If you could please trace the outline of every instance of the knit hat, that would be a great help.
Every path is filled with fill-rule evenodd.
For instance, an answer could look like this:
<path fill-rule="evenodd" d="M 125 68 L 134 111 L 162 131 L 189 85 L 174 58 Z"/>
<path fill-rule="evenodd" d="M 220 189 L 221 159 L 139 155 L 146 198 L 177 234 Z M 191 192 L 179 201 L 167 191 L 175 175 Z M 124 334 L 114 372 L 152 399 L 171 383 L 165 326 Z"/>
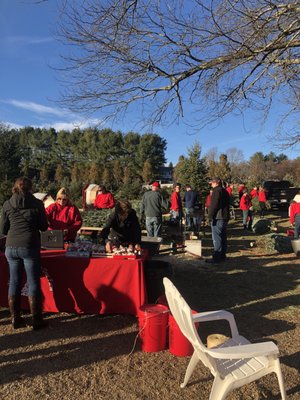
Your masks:
<path fill-rule="evenodd" d="M 160 188 L 160 186 L 159 182 L 153 182 L 152 185 L 153 187 L 157 187 Z"/>
<path fill-rule="evenodd" d="M 69 198 L 69 194 L 66 188 L 62 187 L 61 190 L 60 188 L 56 195 L 56 199 L 60 197 L 61 196 L 63 196 L 67 198 L 68 200 Z"/>

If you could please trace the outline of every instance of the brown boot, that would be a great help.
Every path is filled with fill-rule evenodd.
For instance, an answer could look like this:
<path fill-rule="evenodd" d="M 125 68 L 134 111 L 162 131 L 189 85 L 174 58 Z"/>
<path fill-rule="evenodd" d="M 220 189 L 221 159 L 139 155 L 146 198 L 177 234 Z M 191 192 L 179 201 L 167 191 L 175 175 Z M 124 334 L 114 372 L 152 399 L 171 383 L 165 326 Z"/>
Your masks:
<path fill-rule="evenodd" d="M 25 327 L 26 325 L 25 321 L 23 320 L 20 314 L 21 306 L 20 308 L 21 301 L 21 297 L 19 296 L 9 296 L 8 299 L 8 303 L 10 311 L 12 327 L 15 329 L 22 328 L 20 327 Z"/>
<path fill-rule="evenodd" d="M 31 312 L 32 316 L 32 326 L 33 330 L 38 330 L 43 328 L 47 326 L 48 325 L 46 321 L 45 322 L 42 316 L 42 309 L 41 300 L 37 297 L 39 296 L 34 296 L 32 297 L 28 297 Z"/>

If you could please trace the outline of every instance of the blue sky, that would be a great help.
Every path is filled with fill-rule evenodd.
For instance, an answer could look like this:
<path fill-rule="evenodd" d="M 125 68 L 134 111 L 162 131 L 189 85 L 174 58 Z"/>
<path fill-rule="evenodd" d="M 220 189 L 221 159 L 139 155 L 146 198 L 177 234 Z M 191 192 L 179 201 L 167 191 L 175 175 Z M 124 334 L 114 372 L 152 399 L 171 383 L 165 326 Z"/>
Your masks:
<path fill-rule="evenodd" d="M 54 37 L 57 19 L 57 0 L 51 0 L 37 4 L 33 4 L 33 0 L 0 0 L 0 122 L 18 127 L 27 126 L 53 127 L 57 129 L 73 129 L 76 125 L 82 128 L 92 125 L 101 120 L 101 115 L 95 115 L 93 119 L 88 120 L 62 109 L 57 102 L 61 88 L 57 74 L 53 68 L 60 65 L 60 55 L 64 51 L 63 47 Z M 278 153 L 282 152 L 292 159 L 298 157 L 300 152 L 295 149 L 291 150 L 280 150 L 274 146 L 274 142 L 268 138 L 275 129 L 271 119 L 262 129 L 256 114 L 248 113 L 246 120 L 236 116 L 230 116 L 219 122 L 217 126 L 208 127 L 196 134 L 190 132 L 186 125 L 182 124 L 165 128 L 156 127 L 155 132 L 166 139 L 168 144 L 166 153 L 167 161 L 175 164 L 181 154 L 187 155 L 187 150 L 196 142 L 200 143 L 203 155 L 212 148 L 216 148 L 220 154 L 233 147 L 242 150 L 246 160 L 258 150 L 266 154 L 272 151 Z M 125 133 L 134 128 L 125 122 L 121 126 L 105 124 L 114 130 L 119 129 Z"/>

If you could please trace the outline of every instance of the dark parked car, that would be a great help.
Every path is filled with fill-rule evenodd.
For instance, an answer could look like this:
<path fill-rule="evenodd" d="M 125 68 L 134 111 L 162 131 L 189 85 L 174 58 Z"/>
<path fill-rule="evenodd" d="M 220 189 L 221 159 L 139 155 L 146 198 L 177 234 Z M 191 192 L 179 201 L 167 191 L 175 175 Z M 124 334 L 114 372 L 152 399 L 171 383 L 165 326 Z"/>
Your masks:
<path fill-rule="evenodd" d="M 300 188 L 293 187 L 289 181 L 285 180 L 280 181 L 274 180 L 269 180 L 264 182 L 263 186 L 266 192 L 268 202 L 269 202 L 272 207 L 288 207 L 295 195 L 299 192 Z"/>

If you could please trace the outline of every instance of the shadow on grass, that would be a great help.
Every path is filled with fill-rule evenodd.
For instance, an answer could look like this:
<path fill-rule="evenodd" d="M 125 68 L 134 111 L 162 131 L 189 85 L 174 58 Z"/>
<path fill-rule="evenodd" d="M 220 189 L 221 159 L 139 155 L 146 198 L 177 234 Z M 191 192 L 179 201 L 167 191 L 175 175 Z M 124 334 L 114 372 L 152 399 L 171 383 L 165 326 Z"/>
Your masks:
<path fill-rule="evenodd" d="M 136 323 L 136 318 L 129 316 L 119 316 L 109 317 L 87 316 L 81 319 L 76 316 L 64 316 L 51 319 L 49 328 L 39 331 L 24 331 L 1 337 L 0 343 L 1 349 L 8 348 L 13 349 L 0 357 L 0 384 L 12 382 L 16 380 L 41 376 L 55 372 L 77 368 L 97 362 L 105 361 L 125 354 L 129 354 L 132 349 L 135 338 L 137 332 L 121 333 L 115 332 Z"/>
<path fill-rule="evenodd" d="M 281 258 L 282 265 L 278 266 L 266 267 L 270 261 L 268 257 L 258 257 L 254 261 L 244 257 L 240 257 L 238 262 L 232 265 L 231 259 L 214 267 L 195 268 L 191 275 L 190 270 L 186 273 L 182 270 L 176 272 L 173 280 L 183 296 L 194 310 L 203 311 L 222 309 L 231 310 L 237 318 L 240 329 L 250 339 L 260 338 L 264 336 L 287 331 L 294 329 L 295 324 L 287 321 L 277 320 L 267 317 L 271 312 L 292 306 L 296 307 L 300 306 L 300 295 L 289 293 L 296 289 L 300 278 L 300 266 L 289 265 L 290 258 Z"/>

